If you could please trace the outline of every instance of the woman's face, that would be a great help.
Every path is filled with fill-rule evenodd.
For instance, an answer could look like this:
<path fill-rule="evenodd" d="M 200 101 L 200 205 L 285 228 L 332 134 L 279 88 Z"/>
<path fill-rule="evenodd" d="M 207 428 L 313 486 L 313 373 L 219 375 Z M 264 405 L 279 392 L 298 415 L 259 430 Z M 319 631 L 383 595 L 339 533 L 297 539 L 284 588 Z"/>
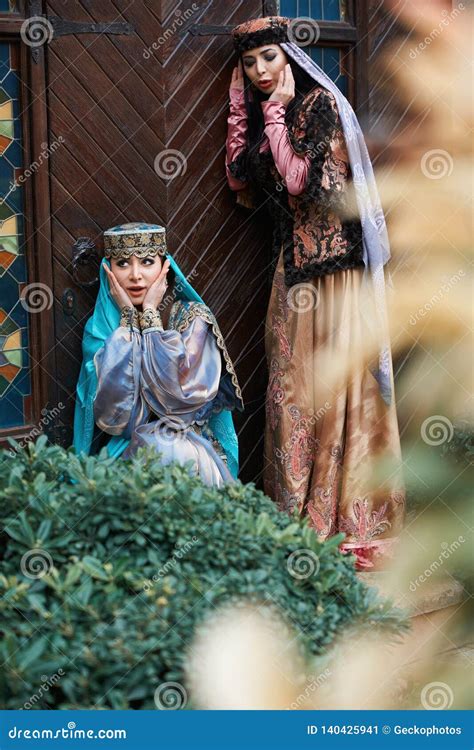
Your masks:
<path fill-rule="evenodd" d="M 242 57 L 243 69 L 253 85 L 263 93 L 270 94 L 274 91 L 278 83 L 279 75 L 284 68 L 288 61 L 285 54 L 279 45 L 275 44 L 269 44 L 243 52 Z"/>
<path fill-rule="evenodd" d="M 162 267 L 162 263 L 159 256 L 149 256 L 141 259 L 133 255 L 128 259 L 111 259 L 111 269 L 115 276 L 119 284 L 127 293 L 135 306 L 142 304 L 148 289 L 157 279 Z"/>

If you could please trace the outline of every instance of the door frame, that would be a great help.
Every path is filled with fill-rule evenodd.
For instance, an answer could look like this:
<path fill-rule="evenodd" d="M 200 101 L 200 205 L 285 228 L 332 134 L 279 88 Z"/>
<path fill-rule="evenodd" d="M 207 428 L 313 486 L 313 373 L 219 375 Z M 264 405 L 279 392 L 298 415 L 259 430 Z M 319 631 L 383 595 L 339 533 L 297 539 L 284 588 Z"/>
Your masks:
<path fill-rule="evenodd" d="M 27 283 L 37 283 L 46 285 L 53 296 L 51 241 L 50 192 L 48 159 L 44 158 L 45 144 L 49 144 L 45 56 L 45 45 L 30 47 L 23 41 L 22 33 L 29 18 L 43 16 L 42 2 L 38 0 L 24 0 L 16 13 L 0 14 L 0 40 L 19 44 L 20 110 L 21 114 L 23 157 L 22 173 L 28 168 L 29 175 L 23 184 L 24 245 L 27 273 Z M 55 347 L 53 304 L 47 309 L 28 315 L 29 339 L 29 355 L 31 386 L 31 415 L 27 424 L 0 430 L 0 445 L 5 445 L 8 436 L 20 442 L 30 439 L 40 431 L 49 432 L 42 428 L 42 415 L 57 404 L 55 381 Z"/>

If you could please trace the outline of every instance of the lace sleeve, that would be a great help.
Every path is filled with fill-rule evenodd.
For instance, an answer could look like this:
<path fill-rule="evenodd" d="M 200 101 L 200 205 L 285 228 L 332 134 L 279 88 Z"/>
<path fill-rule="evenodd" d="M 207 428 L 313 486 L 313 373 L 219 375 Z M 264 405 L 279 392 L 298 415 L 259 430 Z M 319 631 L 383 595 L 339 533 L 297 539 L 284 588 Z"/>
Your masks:
<path fill-rule="evenodd" d="M 289 131 L 290 139 L 295 152 L 309 157 L 310 163 L 305 190 L 305 194 L 324 208 L 333 209 L 337 206 L 340 196 L 344 191 L 349 173 L 349 166 L 347 150 L 335 99 L 333 94 L 319 86 L 305 97 L 295 116 L 293 124 Z"/>

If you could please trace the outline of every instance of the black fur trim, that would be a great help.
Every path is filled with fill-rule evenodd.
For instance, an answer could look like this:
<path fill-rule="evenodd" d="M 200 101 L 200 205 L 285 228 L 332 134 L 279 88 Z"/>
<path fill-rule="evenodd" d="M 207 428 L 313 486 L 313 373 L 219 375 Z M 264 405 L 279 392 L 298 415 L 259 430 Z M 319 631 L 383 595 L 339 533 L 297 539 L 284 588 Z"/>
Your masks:
<path fill-rule="evenodd" d="M 363 250 L 362 227 L 359 219 L 341 220 L 341 234 L 348 242 L 348 250 L 344 255 L 318 260 L 317 255 L 308 260 L 302 268 L 294 266 L 294 213 L 289 203 L 287 191 L 277 171 L 270 151 L 249 153 L 246 148 L 228 168 L 237 179 L 249 183 L 253 190 L 253 198 L 256 206 L 265 202 L 273 220 L 272 275 L 281 250 L 283 250 L 285 282 L 288 287 L 307 281 L 312 278 L 363 265 Z M 288 132 L 292 146 L 297 153 L 307 154 L 312 158 L 305 191 L 295 198 L 301 205 L 318 206 L 321 221 L 329 214 L 342 217 L 345 212 L 345 193 L 335 189 L 322 187 L 323 168 L 330 150 L 330 144 L 340 126 L 337 112 L 333 107 L 330 95 L 324 91 L 319 93 L 316 100 L 311 94 L 287 117 Z"/>
<path fill-rule="evenodd" d="M 302 282 L 306 282 L 312 278 L 335 273 L 345 269 L 361 266 L 365 266 L 363 260 L 355 256 L 350 252 L 338 258 L 328 258 L 321 262 L 308 263 L 303 268 L 297 268 L 292 264 L 286 262 L 287 258 L 285 253 L 284 273 L 286 286 L 291 287 Z"/>
<path fill-rule="evenodd" d="M 282 42 L 288 42 L 288 25 L 285 19 L 278 17 L 268 19 L 268 25 L 264 28 L 253 31 L 240 33 L 235 31 L 233 33 L 233 41 L 235 50 L 239 53 L 268 44 L 279 44 Z"/>
<path fill-rule="evenodd" d="M 243 182 L 248 182 L 247 167 L 246 165 L 247 161 L 247 148 L 237 156 L 235 160 L 228 165 L 229 170 L 235 179 L 237 179 Z"/>

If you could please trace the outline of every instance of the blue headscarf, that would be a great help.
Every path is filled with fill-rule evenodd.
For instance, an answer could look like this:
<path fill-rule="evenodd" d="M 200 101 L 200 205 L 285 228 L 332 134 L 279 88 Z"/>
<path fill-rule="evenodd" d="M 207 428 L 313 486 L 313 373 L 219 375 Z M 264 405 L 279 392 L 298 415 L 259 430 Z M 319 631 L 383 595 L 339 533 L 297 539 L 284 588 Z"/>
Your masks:
<path fill-rule="evenodd" d="M 74 432 L 73 445 L 77 453 L 89 454 L 93 437 L 95 424 L 93 408 L 97 387 L 97 377 L 93 357 L 120 323 L 120 310 L 110 294 L 109 285 L 102 263 L 100 273 L 100 287 L 94 311 L 85 326 L 82 348 L 83 352 L 83 359 L 77 387 L 74 423 Z M 209 427 L 223 448 L 227 457 L 229 470 L 236 479 L 238 472 L 238 442 L 230 410 L 224 410 L 219 413 L 214 413 L 209 419 Z M 176 262 L 171 256 L 166 255 L 176 276 L 174 292 L 177 299 L 204 303 L 184 275 Z M 127 447 L 129 440 L 120 436 L 111 436 L 107 444 L 109 455 L 119 457 Z M 109 265 L 108 261 L 102 261 Z"/>

